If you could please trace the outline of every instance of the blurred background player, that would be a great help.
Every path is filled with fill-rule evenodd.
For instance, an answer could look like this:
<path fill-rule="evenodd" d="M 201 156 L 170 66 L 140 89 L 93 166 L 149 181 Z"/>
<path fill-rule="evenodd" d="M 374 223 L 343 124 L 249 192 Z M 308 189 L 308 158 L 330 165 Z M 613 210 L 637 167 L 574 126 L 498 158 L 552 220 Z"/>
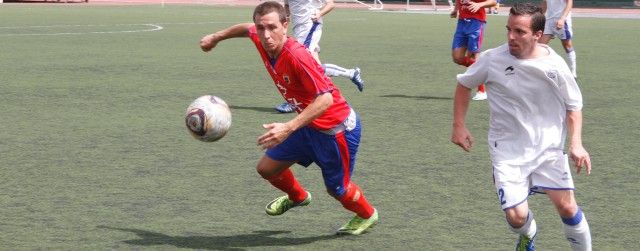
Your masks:
<path fill-rule="evenodd" d="M 436 0 L 431 0 L 431 2 L 433 9 L 437 11 L 438 10 L 437 7 Z M 448 0 L 448 3 L 450 7 L 449 10 L 453 10 L 454 8 L 454 4 L 452 0 Z"/>
<path fill-rule="evenodd" d="M 334 64 L 322 64 L 319 58 L 319 53 L 320 49 L 319 44 L 321 38 L 323 25 L 323 17 L 335 7 L 333 0 L 285 0 L 284 4 L 290 24 L 293 26 L 293 36 L 297 41 L 305 46 L 312 54 L 315 59 L 323 66 L 326 75 L 330 77 L 339 76 L 348 78 L 355 84 L 359 91 L 363 91 L 364 86 L 364 82 L 361 77 L 361 70 L 357 67 L 353 69 L 347 69 Z M 287 101 L 275 107 L 277 111 L 283 113 L 288 113 L 294 111 L 293 107 Z"/>
<path fill-rule="evenodd" d="M 258 173 L 275 187 L 286 193 L 267 204 L 265 210 L 268 215 L 281 215 L 293 207 L 306 206 L 311 202 L 311 194 L 299 184 L 290 168 L 293 164 L 297 163 L 306 167 L 314 163 L 320 167 L 327 192 L 340 202 L 344 208 L 356 214 L 353 218 L 339 229 L 337 233 L 357 235 L 374 226 L 378 221 L 378 211 L 369 204 L 362 191 L 351 179 L 354 169 L 361 133 L 360 118 L 342 96 L 340 91 L 324 73 L 322 67 L 302 45 L 292 38 L 287 37 L 288 24 L 284 7 L 278 2 L 268 1 L 260 4 L 255 8 L 253 16 L 254 23 L 238 24 L 212 34 L 204 36 L 200 42 L 201 49 L 206 52 L 214 48 L 220 41 L 237 37 L 249 37 L 256 47 L 268 72 L 281 95 L 293 105 L 298 114 L 286 123 L 272 123 L 262 125 L 268 131 L 258 138 L 257 143 L 260 147 L 267 150 L 258 163 L 256 168 Z"/>
<path fill-rule="evenodd" d="M 507 24 L 507 43 L 482 53 L 477 62 L 468 68 L 466 72 L 457 76 L 458 83 L 454 98 L 454 118 L 451 141 L 467 151 L 471 150 L 473 138 L 465 124 L 471 89 L 485 82 L 490 96 L 488 100 L 491 119 L 488 135 L 488 143 L 493 172 L 494 183 L 498 198 L 511 230 L 519 235 L 516 251 L 534 250 L 534 242 L 537 232 L 536 222 L 527 202 L 530 192 L 546 193 L 556 209 L 564 225 L 565 236 L 574 250 L 591 251 L 591 238 L 589 226 L 583 212 L 576 202 L 569 158 L 573 159 L 578 175 L 583 167 L 589 175 L 591 171 L 591 159 L 582 144 L 582 94 L 565 61 L 547 45 L 537 43 L 543 33 L 545 19 L 540 6 L 530 3 L 517 3 L 511 9 Z M 566 138 L 570 140 L 566 155 L 564 151 Z"/>
<path fill-rule="evenodd" d="M 497 0 L 496 3 L 496 5 L 492 7 L 489 7 L 487 11 L 488 14 L 498 14 L 498 11 L 500 6 L 502 2 L 502 0 Z"/>
<path fill-rule="evenodd" d="M 456 0 L 456 4 L 450 15 L 452 19 L 458 17 L 457 25 L 452 44 L 452 58 L 455 63 L 467 67 L 474 63 L 480 51 L 483 37 L 484 27 L 486 23 L 486 15 L 485 8 L 491 7 L 496 5 L 496 0 Z M 483 85 L 479 85 L 477 94 L 473 98 L 473 100 L 485 100 L 487 96 Z"/>
<path fill-rule="evenodd" d="M 552 39 L 556 37 L 560 39 L 568 58 L 570 68 L 574 77 L 577 78 L 576 61 L 576 53 L 572 45 L 572 39 L 573 35 L 572 26 L 571 9 L 572 11 L 573 0 L 542 0 L 542 8 L 546 18 L 546 22 L 543 36 L 539 42 L 546 44 Z"/>

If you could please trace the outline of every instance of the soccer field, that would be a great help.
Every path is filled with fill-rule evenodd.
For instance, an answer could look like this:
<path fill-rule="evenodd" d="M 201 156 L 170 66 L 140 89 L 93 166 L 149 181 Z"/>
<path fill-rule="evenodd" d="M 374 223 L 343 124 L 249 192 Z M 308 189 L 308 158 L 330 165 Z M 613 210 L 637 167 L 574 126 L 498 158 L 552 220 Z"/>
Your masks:
<path fill-rule="evenodd" d="M 465 70 L 450 60 L 451 40 L 456 21 L 444 15 L 336 9 L 325 20 L 321 58 L 323 62 L 360 67 L 367 85 L 361 94 L 348 80 L 335 77 L 334 81 L 361 117 L 364 131 L 354 178 L 380 214 L 380 224 L 362 236 L 337 237 L 333 232 L 353 216 L 326 193 L 318 167 L 293 167 L 300 182 L 315 196 L 308 207 L 294 209 L 283 216 L 271 217 L 264 214 L 264 205 L 280 194 L 255 172 L 255 164 L 263 153 L 256 145 L 257 137 L 263 133 L 262 124 L 289 120 L 293 115 L 276 113 L 272 108 L 282 101 L 249 39 L 227 40 L 210 53 L 201 53 L 198 43 L 201 36 L 240 22 L 251 21 L 252 8 L 186 5 L 104 6 L 26 4 L 0 7 L 0 250 L 172 250 L 176 249 L 247 250 L 513 250 L 517 236 L 508 229 L 493 188 L 486 139 L 489 115 L 486 102 L 472 102 L 467 120 L 476 141 L 473 151 L 467 154 L 449 141 L 455 75 Z M 589 220 L 595 250 L 636 250 L 640 236 L 640 173 L 636 163 L 640 149 L 640 111 L 634 105 L 640 100 L 637 39 L 640 35 L 640 19 L 574 18 L 575 39 L 581 88 L 585 100 L 583 142 L 593 159 L 592 175 L 574 175 L 577 199 Z M 230 104 L 234 120 L 229 134 L 216 143 L 202 143 L 190 137 L 184 124 L 184 110 L 194 98 L 207 94 L 217 95 Z M 539 228 L 536 246 L 541 250 L 569 250 L 561 222 L 548 198 L 538 194 L 529 200 Z M 506 16 L 488 16 L 483 49 L 496 47 L 505 41 Z M 553 47 L 564 56 L 559 41 L 552 41 Z"/>

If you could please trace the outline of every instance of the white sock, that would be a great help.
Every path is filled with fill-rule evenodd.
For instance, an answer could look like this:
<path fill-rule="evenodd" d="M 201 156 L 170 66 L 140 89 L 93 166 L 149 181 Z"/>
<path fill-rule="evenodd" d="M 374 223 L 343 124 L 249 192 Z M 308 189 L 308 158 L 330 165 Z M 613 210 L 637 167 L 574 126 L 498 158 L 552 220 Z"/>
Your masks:
<path fill-rule="evenodd" d="M 562 218 L 564 225 L 565 235 L 571 246 L 573 250 L 580 251 L 592 251 L 591 242 L 591 238 L 589 226 L 587 221 L 581 209 L 579 208 L 575 216 L 571 218 Z"/>
<path fill-rule="evenodd" d="M 325 75 L 330 76 L 328 77 L 340 76 L 348 78 L 352 78 L 355 71 L 354 69 L 348 69 L 332 64 L 322 64 L 323 67 L 325 71 Z"/>
<path fill-rule="evenodd" d="M 510 225 L 511 230 L 516 233 L 527 236 L 527 237 L 532 238 L 536 235 L 537 231 L 537 227 L 536 222 L 533 216 L 533 214 L 531 210 L 529 210 L 526 223 L 521 227 L 519 228 L 514 228 L 514 227 Z"/>
<path fill-rule="evenodd" d="M 569 61 L 569 65 L 573 75 L 575 76 L 573 77 L 577 77 L 576 62 L 576 54 L 572 47 L 567 53 Z"/>

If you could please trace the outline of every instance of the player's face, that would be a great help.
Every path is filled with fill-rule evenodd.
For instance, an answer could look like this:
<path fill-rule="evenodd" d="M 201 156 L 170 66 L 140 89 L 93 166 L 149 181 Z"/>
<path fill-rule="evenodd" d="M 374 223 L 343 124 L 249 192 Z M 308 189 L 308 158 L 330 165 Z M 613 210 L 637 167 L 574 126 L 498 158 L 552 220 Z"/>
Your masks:
<path fill-rule="evenodd" d="M 287 38 L 286 34 L 287 30 L 287 22 L 281 23 L 277 12 L 272 12 L 265 15 L 255 17 L 255 22 L 257 33 L 263 47 L 266 51 L 271 57 L 275 57 L 279 54 L 282 49 Z"/>
<path fill-rule="evenodd" d="M 520 59 L 525 59 L 531 57 L 542 32 L 532 33 L 531 24 L 532 21 L 531 16 L 525 15 L 516 16 L 510 15 L 506 26 L 509 50 L 512 55 Z"/>

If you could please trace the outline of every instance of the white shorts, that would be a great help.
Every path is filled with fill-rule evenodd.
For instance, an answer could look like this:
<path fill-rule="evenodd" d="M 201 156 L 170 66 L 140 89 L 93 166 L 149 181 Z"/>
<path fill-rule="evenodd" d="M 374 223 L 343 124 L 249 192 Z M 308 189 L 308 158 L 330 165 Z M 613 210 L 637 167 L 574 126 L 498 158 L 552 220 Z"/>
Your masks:
<path fill-rule="evenodd" d="M 555 18 L 546 20 L 545 26 L 543 34 L 547 35 L 551 35 L 552 38 L 556 38 L 556 37 L 562 40 L 571 39 L 572 39 L 573 35 L 572 26 L 572 20 L 570 16 L 565 19 L 565 23 L 563 28 L 559 29 L 556 28 L 556 24 L 559 18 Z"/>
<path fill-rule="evenodd" d="M 499 200 L 503 210 L 514 207 L 524 202 L 531 193 L 540 193 L 546 190 L 575 190 L 573 182 L 567 154 L 561 154 L 556 157 L 552 157 L 540 158 L 534 161 L 520 165 L 507 164 L 506 162 L 493 163 L 493 168 L 494 182 Z"/>
<path fill-rule="evenodd" d="M 318 52 L 320 51 L 319 43 L 321 38 L 322 32 L 322 26 L 323 26 L 321 22 L 316 23 L 310 22 L 306 22 L 301 24 L 296 24 L 293 28 L 293 33 L 294 37 L 299 43 L 304 45 L 309 51 L 313 51 Z"/>

